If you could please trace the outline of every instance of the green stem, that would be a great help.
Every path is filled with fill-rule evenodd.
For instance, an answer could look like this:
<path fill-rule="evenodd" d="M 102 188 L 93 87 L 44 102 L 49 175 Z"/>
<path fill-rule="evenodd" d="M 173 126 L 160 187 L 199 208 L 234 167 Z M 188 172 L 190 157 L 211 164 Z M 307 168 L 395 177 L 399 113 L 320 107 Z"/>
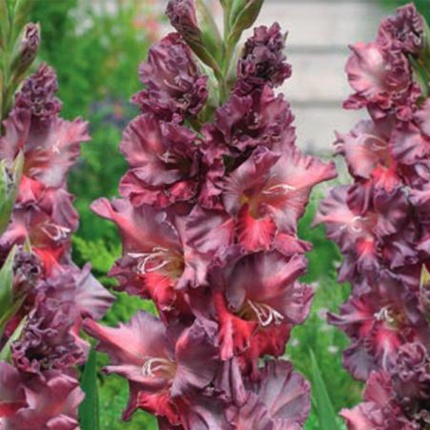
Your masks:
<path fill-rule="evenodd" d="M 219 85 L 220 86 L 219 90 L 220 98 L 219 102 L 221 106 L 227 99 L 229 93 L 228 82 L 228 75 L 230 67 L 232 53 L 232 49 L 229 44 L 230 26 L 230 17 L 232 4 L 231 0 L 226 2 L 224 9 L 224 28 L 223 53 L 222 70 L 222 74 L 221 79 L 218 79 Z"/>

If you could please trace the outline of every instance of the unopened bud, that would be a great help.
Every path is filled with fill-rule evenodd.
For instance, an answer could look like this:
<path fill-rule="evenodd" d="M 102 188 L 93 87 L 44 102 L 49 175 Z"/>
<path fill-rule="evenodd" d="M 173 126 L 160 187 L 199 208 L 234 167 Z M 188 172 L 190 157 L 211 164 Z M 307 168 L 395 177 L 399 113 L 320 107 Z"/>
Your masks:
<path fill-rule="evenodd" d="M 217 27 L 210 12 L 202 0 L 196 0 L 196 4 L 193 0 L 170 0 L 167 6 L 166 13 L 172 25 L 199 58 L 204 63 L 211 67 L 218 74 L 220 70 L 219 63 L 221 61 L 222 53 L 220 48 L 222 44 L 221 38 Z"/>
<path fill-rule="evenodd" d="M 21 80 L 25 73 L 33 62 L 37 55 L 40 43 L 40 29 L 39 24 L 28 23 L 24 28 L 21 37 L 17 44 L 12 63 L 12 73 L 14 82 L 17 83 Z"/>
<path fill-rule="evenodd" d="M 234 0 L 233 2 L 229 19 L 230 27 L 230 33 L 228 39 L 228 43 L 232 45 L 236 44 L 239 40 L 244 30 L 250 28 L 255 22 L 259 14 L 264 1 L 265 0 Z"/>

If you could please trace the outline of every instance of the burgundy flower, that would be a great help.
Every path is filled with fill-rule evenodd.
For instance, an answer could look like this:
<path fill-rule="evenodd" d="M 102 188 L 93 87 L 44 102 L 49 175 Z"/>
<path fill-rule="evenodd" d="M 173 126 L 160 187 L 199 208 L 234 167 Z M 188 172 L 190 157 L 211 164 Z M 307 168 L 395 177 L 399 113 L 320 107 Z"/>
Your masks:
<path fill-rule="evenodd" d="M 366 379 L 371 371 L 377 367 L 387 370 L 391 367 L 396 359 L 398 348 L 406 342 L 421 341 L 425 343 L 430 340 L 430 331 L 427 326 L 426 320 L 418 308 L 418 298 L 406 288 L 400 279 L 395 279 L 388 273 L 383 273 L 375 279 L 374 284 L 379 287 L 379 291 L 373 290 L 360 296 L 353 296 L 341 308 L 341 316 L 330 315 L 329 321 L 344 330 L 353 341 L 352 346 L 345 351 L 345 367 L 358 379 Z"/>
<path fill-rule="evenodd" d="M 43 297 L 38 302 L 35 308 L 29 316 L 23 331 L 21 338 L 12 345 L 12 355 L 15 365 L 20 371 L 40 374 L 40 372 L 47 370 L 52 370 L 65 371 L 77 364 L 83 362 L 84 357 L 84 353 L 76 342 L 71 330 L 74 323 L 71 315 L 65 312 L 64 305 L 60 302 L 51 299 L 47 299 Z"/>
<path fill-rule="evenodd" d="M 344 156 L 347 162 L 350 174 L 357 178 L 369 179 L 372 178 L 376 188 L 382 188 L 390 193 L 402 184 L 399 175 L 398 163 L 395 157 L 395 146 L 393 133 L 395 133 L 392 119 L 384 119 L 376 122 L 364 120 L 358 123 L 350 133 L 346 135 L 337 134 L 336 149 L 336 153 Z"/>
<path fill-rule="evenodd" d="M 230 175 L 226 181 L 223 194 L 223 202 L 228 213 L 237 219 L 237 229 L 239 241 L 247 250 L 254 251 L 262 249 L 270 249 L 278 233 L 289 235 L 296 233 L 297 221 L 303 214 L 313 187 L 320 182 L 333 178 L 336 174 L 334 164 L 325 164 L 313 157 L 302 155 L 298 150 L 293 150 L 280 154 L 261 147 L 253 152 L 251 157 Z"/>
<path fill-rule="evenodd" d="M 345 107 L 357 109 L 367 106 L 371 109 L 374 118 L 379 118 L 385 116 L 389 113 L 395 113 L 399 119 L 409 119 L 413 113 L 412 104 L 419 94 L 415 94 L 416 88 L 412 82 L 412 71 L 407 59 L 400 51 L 386 50 L 375 41 L 368 44 L 361 43 L 351 46 L 352 54 L 347 62 L 346 69 L 351 87 L 357 92 L 345 102 Z"/>
<path fill-rule="evenodd" d="M 234 4 L 231 13 L 231 30 L 226 46 L 222 47 L 211 16 L 191 0 L 169 0 L 167 8 L 168 17 L 181 36 L 172 33 L 150 50 L 148 62 L 141 66 L 141 78 L 147 88 L 133 98 L 144 113 L 133 120 L 125 130 L 121 148 L 130 168 L 120 183 L 121 200 L 100 199 L 93 203 L 94 212 L 118 225 L 124 253 L 109 272 L 119 280 L 119 289 L 154 302 L 160 319 L 139 312 L 129 324 L 116 329 L 103 327 L 89 320 L 85 323 L 87 332 L 100 340 L 99 349 L 111 355 L 111 365 L 106 368 L 107 373 L 116 373 L 129 380 L 131 399 L 123 417 L 127 420 L 136 409 L 143 409 L 155 415 L 161 430 L 226 430 L 254 428 L 260 430 L 300 430 L 309 412 L 309 387 L 292 369 L 291 364 L 277 360 L 259 368 L 263 356 L 281 357 L 293 325 L 302 323 L 309 312 L 313 290 L 297 281 L 307 268 L 304 254 L 311 246 L 297 237 L 297 222 L 303 214 L 314 186 L 335 176 L 334 166 L 302 154 L 295 148 L 295 130 L 290 106 L 283 96 L 273 92 L 291 73 L 283 52 L 285 40 L 278 25 L 257 28 L 247 43 L 236 67 L 237 79 L 221 58 L 222 50 L 235 52 L 235 36 L 255 18 L 261 4 L 261 0 Z M 220 86 L 211 88 L 223 102 L 218 105 L 214 96 L 206 107 L 206 81 L 193 60 L 190 50 L 212 70 Z"/>
<path fill-rule="evenodd" d="M 289 104 L 282 95 L 276 95 L 270 87 L 264 86 L 261 91 L 256 91 L 246 97 L 232 94 L 228 101 L 218 109 L 215 115 L 215 128 L 208 127 L 209 136 L 213 135 L 214 143 L 223 146 L 225 152 L 237 157 L 248 149 L 253 149 L 260 145 L 265 146 L 269 149 L 282 150 L 293 146 L 295 138 L 295 129 L 292 124 L 294 119 Z M 215 150 L 208 145 L 206 152 Z"/>
<path fill-rule="evenodd" d="M 152 115 L 141 115 L 130 123 L 124 132 L 121 149 L 131 168 L 121 181 L 120 191 L 123 196 L 130 198 L 134 205 L 149 204 L 164 207 L 179 201 L 187 201 L 193 198 L 197 190 L 198 157 L 197 146 L 197 135 L 186 128 L 176 124 L 166 123 L 156 120 Z"/>
<path fill-rule="evenodd" d="M 252 428 L 256 430 L 297 430 L 301 429 L 310 410 L 310 403 L 309 398 L 310 386 L 301 376 L 293 372 L 293 368 L 290 362 L 280 360 L 278 361 L 266 361 L 265 366 L 261 371 L 261 380 L 255 383 L 251 383 L 247 386 L 249 390 L 247 402 L 239 408 L 231 406 L 226 412 L 229 421 L 234 429 L 247 429 Z"/>
<path fill-rule="evenodd" d="M 383 20 L 379 29 L 377 42 L 390 49 L 399 49 L 404 52 L 409 54 L 418 55 L 424 45 L 424 22 L 422 16 L 418 13 L 414 4 L 412 3 L 397 9 L 396 15 L 387 18 Z"/>
<path fill-rule="evenodd" d="M 297 282 L 298 277 L 304 273 L 306 262 L 304 258 L 300 256 L 288 258 L 278 252 L 274 251 L 270 253 L 260 253 L 247 255 L 234 261 L 230 258 L 225 261 L 231 261 L 223 271 L 225 278 L 221 281 L 218 269 L 213 274 L 213 285 L 219 284 L 220 292 L 215 293 L 214 298 L 216 317 L 220 325 L 219 333 L 221 358 L 225 359 L 242 354 L 246 364 L 255 370 L 257 363 L 257 358 L 265 354 L 278 356 L 284 354 L 284 345 L 289 336 L 290 330 L 292 326 L 303 322 L 307 315 L 313 293 L 310 288 Z"/>
<path fill-rule="evenodd" d="M 350 282 L 352 286 L 352 295 L 341 308 L 340 315 L 329 315 L 329 321 L 343 330 L 351 338 L 351 345 L 344 351 L 344 365 L 356 379 L 367 380 L 365 403 L 341 412 L 350 430 L 390 429 L 415 430 L 429 427 L 428 384 L 430 332 L 426 314 L 426 293 L 421 274 L 426 274 L 430 251 L 428 227 L 429 189 L 430 129 L 428 125 L 428 101 L 424 100 L 412 69 L 416 64 L 410 60 L 412 56 L 419 57 L 424 46 L 424 21 L 412 4 L 398 9 L 395 16 L 384 20 L 380 27 L 377 40 L 368 44 L 358 44 L 353 47 L 353 56 L 348 60 L 347 69 L 350 84 L 356 92 L 346 103 L 346 107 L 367 108 L 371 117 L 371 121 L 361 121 L 348 135 L 338 135 L 336 151 L 344 156 L 354 180 L 353 186 L 336 187 L 323 202 L 315 221 L 324 223 L 327 228 L 327 236 L 338 244 L 345 257 L 339 272 L 339 280 Z"/>
<path fill-rule="evenodd" d="M 208 96 L 207 83 L 207 77 L 201 74 L 192 56 L 190 49 L 178 34 L 172 33 L 161 40 L 158 44 L 151 47 L 148 56 L 148 62 L 141 64 L 139 72 L 142 83 L 146 85 L 146 89 L 133 96 L 134 103 L 138 104 L 144 113 L 154 114 L 158 118 L 168 121 L 177 117 L 181 120 L 187 117 L 194 117 L 199 113 L 205 104 Z"/>
<path fill-rule="evenodd" d="M 265 26 L 261 26 L 254 29 L 254 35 L 246 41 L 244 48 L 238 63 L 238 67 L 237 71 L 238 79 L 235 90 L 237 94 L 244 95 L 248 94 L 255 89 L 261 88 L 266 84 L 273 88 L 282 85 L 285 80 L 291 76 L 291 66 L 286 61 L 286 57 L 284 53 L 285 43 L 285 37 L 281 32 L 279 24 L 275 23 L 269 28 Z"/>
<path fill-rule="evenodd" d="M 0 385 L 2 388 L 0 392 L 0 425 L 9 417 L 14 415 L 19 410 L 27 406 L 26 397 L 20 374 L 16 368 L 4 362 L 0 362 Z"/>
<path fill-rule="evenodd" d="M 130 402 L 123 416 L 128 419 L 137 408 L 142 408 L 160 416 L 166 416 L 172 424 L 180 424 L 180 412 L 175 404 L 175 398 L 190 395 L 197 390 L 203 389 L 209 385 L 215 377 L 220 364 L 216 354 L 216 348 L 210 344 L 209 339 L 198 322 L 177 334 L 169 332 L 160 320 L 149 314 L 140 311 L 132 319 L 128 325 L 120 325 L 117 329 L 103 327 L 90 320 L 86 322 L 85 326 L 88 333 L 100 340 L 98 349 L 109 354 L 112 364 L 106 367 L 106 372 L 119 374 L 129 380 L 130 386 Z"/>
<path fill-rule="evenodd" d="M 153 299 L 161 312 L 176 312 L 180 310 L 185 313 L 189 313 L 189 308 L 185 301 L 182 290 L 189 285 L 195 287 L 205 283 L 208 262 L 202 253 L 195 252 L 186 245 L 186 239 L 182 218 L 168 215 L 145 205 L 135 208 L 128 202 L 124 200 L 114 200 L 111 205 L 106 199 L 101 199 L 93 203 L 92 208 L 98 214 L 116 223 L 123 239 L 123 258 L 117 262 L 111 274 L 117 276 L 122 286 L 130 293 Z"/>
<path fill-rule="evenodd" d="M 42 64 L 36 74 L 28 79 L 17 96 L 16 105 L 4 123 L 5 134 L 0 139 L 0 157 L 12 163 L 20 151 L 24 151 L 24 162 L 23 175 L 36 180 L 48 187 L 59 188 L 64 182 L 67 172 L 76 161 L 80 153 L 80 143 L 89 140 L 87 132 L 87 123 L 79 119 L 68 121 L 61 119 L 57 115 L 61 105 L 55 95 L 57 84 L 56 76 L 53 70 Z"/>
<path fill-rule="evenodd" d="M 26 403 L 13 413 L 4 415 L 0 412 L 0 425 L 7 430 L 20 430 L 43 429 L 43 428 L 55 430 L 79 430 L 79 425 L 77 418 L 77 407 L 83 399 L 84 395 L 80 389 L 78 381 L 71 377 L 55 371 L 46 371 L 43 378 L 38 376 L 19 380 L 8 380 L 9 384 L 14 384 L 13 389 L 23 389 Z M 6 385 L 6 390 L 11 389 L 12 387 Z"/>
<path fill-rule="evenodd" d="M 399 404 L 392 401 L 392 387 L 389 375 L 381 372 L 382 373 L 373 373 L 370 377 L 366 388 L 365 395 L 366 402 L 361 404 L 350 410 L 342 410 L 341 415 L 346 421 L 349 430 L 368 430 L 372 429 L 385 430 L 397 429 L 402 430 L 418 430 L 422 428 L 419 424 L 408 419 L 403 413 Z"/>

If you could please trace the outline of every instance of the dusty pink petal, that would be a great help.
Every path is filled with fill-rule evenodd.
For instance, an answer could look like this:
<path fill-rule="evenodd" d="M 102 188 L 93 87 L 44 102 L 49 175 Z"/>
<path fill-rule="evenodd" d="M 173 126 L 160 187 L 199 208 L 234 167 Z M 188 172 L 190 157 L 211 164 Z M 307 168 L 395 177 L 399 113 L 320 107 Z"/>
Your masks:
<path fill-rule="evenodd" d="M 17 369 L 6 362 L 0 362 L 0 421 L 4 418 L 12 415 L 22 408 L 27 406 L 26 398 L 22 379 Z"/>
<path fill-rule="evenodd" d="M 384 119 L 378 122 L 370 121 L 361 121 L 356 126 L 348 135 L 337 135 L 336 147 L 337 153 L 344 155 L 347 162 L 351 174 L 356 177 L 369 179 L 373 177 L 376 180 L 375 185 L 383 188 L 390 192 L 396 187 L 400 185 L 401 180 L 397 172 L 397 165 L 390 146 L 390 141 L 393 130 L 393 125 L 391 120 Z"/>
<path fill-rule="evenodd" d="M 324 163 L 318 159 L 310 156 L 301 154 L 298 150 L 294 150 L 291 154 L 284 154 L 270 171 L 271 178 L 267 180 L 264 189 L 263 194 L 265 194 L 264 200 L 269 210 L 273 213 L 276 218 L 277 223 L 281 230 L 285 232 L 295 232 L 298 219 L 303 215 L 311 194 L 313 187 L 322 182 L 335 178 L 337 174 L 333 163 Z"/>
<path fill-rule="evenodd" d="M 411 82 L 411 72 L 409 64 L 405 56 L 396 51 L 389 51 L 385 50 L 378 44 L 374 42 L 366 44 L 361 42 L 351 46 L 352 53 L 347 63 L 346 68 L 350 84 L 359 96 L 370 102 L 378 104 L 385 108 L 389 108 L 392 104 L 395 98 L 400 98 L 399 94 L 401 95 L 408 92 Z"/>
<path fill-rule="evenodd" d="M 398 127 L 393 136 L 391 143 L 391 149 L 395 157 L 401 162 L 408 165 L 412 165 L 421 159 L 430 155 L 430 137 L 423 134 L 419 128 L 414 123 L 408 123 Z"/>
<path fill-rule="evenodd" d="M 181 178 L 183 174 L 181 168 L 180 162 L 186 163 L 188 157 L 192 158 L 192 152 L 193 144 L 196 139 L 196 135 L 187 128 L 179 126 L 164 124 L 159 122 L 153 117 L 149 115 L 141 115 L 132 121 L 124 131 L 120 149 L 130 166 L 133 170 L 137 177 L 149 185 L 158 186 L 165 184 L 171 184 Z M 187 144 L 190 149 L 185 149 Z M 170 130 L 173 126 L 174 130 Z"/>
<path fill-rule="evenodd" d="M 361 341 L 355 341 L 352 345 L 344 350 L 343 357 L 343 363 L 344 367 L 348 370 L 355 379 L 362 381 L 366 381 L 368 377 L 372 371 L 377 370 L 377 365 L 374 357 L 366 349 Z"/>
<path fill-rule="evenodd" d="M 146 184 L 136 176 L 133 170 L 129 170 L 122 178 L 120 182 L 119 189 L 121 196 L 129 199 L 134 206 L 148 205 L 159 208 L 165 208 L 178 202 L 187 202 L 194 198 L 197 192 L 197 184 L 194 179 L 178 181 L 162 192 L 159 187 L 153 187 Z"/>
<path fill-rule="evenodd" d="M 106 199 L 102 198 L 92 203 L 91 207 L 95 213 L 102 217 L 112 221 L 117 225 L 123 240 L 123 253 L 138 252 L 150 252 L 156 247 L 169 248 L 175 245 L 178 240 L 177 234 L 172 226 L 167 220 L 166 213 L 157 211 L 149 206 L 142 206 L 138 208 L 133 207 L 130 203 L 125 200 L 116 199 L 111 203 Z"/>
<path fill-rule="evenodd" d="M 379 28 L 377 41 L 389 49 L 399 49 L 408 54 L 418 55 L 424 44 L 424 22 L 423 18 L 418 12 L 414 4 L 410 3 L 396 10 L 396 14 L 383 20 Z"/>
<path fill-rule="evenodd" d="M 275 251 L 268 253 L 259 253 L 244 257 L 234 268 L 228 278 L 226 296 L 232 309 L 237 312 L 243 311 L 253 314 L 262 326 L 273 324 L 278 324 L 285 320 L 291 323 L 296 324 L 303 322 L 307 315 L 313 294 L 312 290 L 306 286 L 296 283 L 297 278 L 302 275 L 306 268 L 306 261 L 303 257 L 295 256 L 290 259 Z"/>
<path fill-rule="evenodd" d="M 104 327 L 88 319 L 84 322 L 84 328 L 87 333 L 99 340 L 98 350 L 107 353 L 111 359 L 111 364 L 105 369 L 110 373 L 116 373 L 133 382 L 137 382 L 143 386 L 154 387 L 168 385 L 171 377 L 169 370 L 174 358 L 173 347 L 168 339 L 164 325 L 159 319 L 140 310 L 127 324 L 121 324 L 116 328 Z"/>
<path fill-rule="evenodd" d="M 255 252 L 263 250 L 270 250 L 276 235 L 277 227 L 272 218 L 268 217 L 256 219 L 250 215 L 249 209 L 249 205 L 244 205 L 240 211 L 238 216 L 237 227 L 237 235 L 238 241 L 244 248 L 246 250 L 250 252 Z"/>
<path fill-rule="evenodd" d="M 349 430 L 392 430 L 384 425 L 384 418 L 382 410 L 373 402 L 368 402 L 359 405 L 350 410 L 344 409 L 340 412 L 341 417 L 345 419 L 348 429 Z"/>
<path fill-rule="evenodd" d="M 13 416 L 5 420 L 5 428 L 8 430 L 31 430 L 37 428 L 43 429 L 44 428 L 55 430 L 73 430 L 78 429 L 77 413 L 78 406 L 84 398 L 84 394 L 79 387 L 78 381 L 71 377 L 52 371 L 44 373 L 44 378 L 35 377 L 26 382 L 25 389 L 28 407 L 21 409 Z"/>
<path fill-rule="evenodd" d="M 263 402 L 260 400 L 259 396 L 253 393 L 249 393 L 245 404 L 241 408 L 232 406 L 226 410 L 227 419 L 232 428 L 240 430 L 247 430 L 251 428 L 257 430 L 273 430 L 273 422 L 270 417 L 269 413 Z"/>
<path fill-rule="evenodd" d="M 197 395 L 197 396 L 190 398 L 187 404 L 183 406 L 181 404 L 181 418 L 182 424 L 185 430 L 232 430 L 235 428 L 225 419 L 225 410 L 226 406 L 223 402 L 211 397 L 206 397 L 202 395 Z"/>
<path fill-rule="evenodd" d="M 259 199 L 266 183 L 270 170 L 280 158 L 280 155 L 262 148 L 253 152 L 252 156 L 228 177 L 224 188 L 223 201 L 227 212 L 234 216 L 237 216 L 243 204 L 247 203 L 250 207 L 251 213 L 256 217 L 261 216 L 261 209 Z"/>
<path fill-rule="evenodd" d="M 49 127 L 41 133 L 30 133 L 28 140 L 25 147 L 25 155 L 24 174 L 36 179 L 49 187 L 59 187 L 64 183 L 65 177 L 69 169 L 77 160 L 80 154 L 80 143 L 90 139 L 87 132 L 88 124 L 80 119 L 77 119 L 72 122 L 57 118 L 50 122 Z"/>
<path fill-rule="evenodd" d="M 208 96 L 207 83 L 207 77 L 201 74 L 197 65 L 194 60 L 191 50 L 178 33 L 171 33 L 150 48 L 147 62 L 140 65 L 139 76 L 146 89 L 140 92 L 133 97 L 132 101 L 139 105 L 143 112 L 153 113 L 159 118 L 169 121 L 177 116 L 181 118 L 197 115 L 206 102 Z"/>
<path fill-rule="evenodd" d="M 232 244 L 234 233 L 234 221 L 226 212 L 218 210 L 208 210 L 197 205 L 186 219 L 185 240 L 190 246 L 194 247 L 203 253 L 215 253 L 218 249 Z"/>
<path fill-rule="evenodd" d="M 31 121 L 31 112 L 27 109 L 23 109 L 18 107 L 14 107 L 7 118 L 3 123 L 4 131 L 3 136 L 0 137 L 0 159 L 4 159 L 10 164 L 13 162 L 20 151 L 24 150 L 25 143 L 28 137 Z"/>
<path fill-rule="evenodd" d="M 214 379 L 217 372 L 221 365 L 218 354 L 218 348 L 212 344 L 202 325 L 197 319 L 190 328 L 184 331 L 176 343 L 175 350 L 176 358 L 178 365 L 173 383 L 171 389 L 171 394 L 172 398 L 179 396 L 185 396 L 208 387 Z"/>
<path fill-rule="evenodd" d="M 265 404 L 271 418 L 274 422 L 283 423 L 284 427 L 280 426 L 276 428 L 293 429 L 295 424 L 303 425 L 310 411 L 310 385 L 302 376 L 297 373 L 293 372 L 293 367 L 290 362 L 283 360 L 272 361 L 266 361 L 262 372 L 261 381 L 252 385 L 252 390 L 259 396 L 260 400 Z"/>

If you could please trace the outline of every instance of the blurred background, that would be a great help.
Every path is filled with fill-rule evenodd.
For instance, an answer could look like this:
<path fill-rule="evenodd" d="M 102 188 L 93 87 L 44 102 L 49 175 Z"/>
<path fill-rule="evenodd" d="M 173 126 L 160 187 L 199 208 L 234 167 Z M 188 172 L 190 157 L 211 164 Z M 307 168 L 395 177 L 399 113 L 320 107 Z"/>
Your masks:
<path fill-rule="evenodd" d="M 95 273 L 105 285 L 113 286 L 114 282 L 105 275 L 121 252 L 119 239 L 114 227 L 94 216 L 88 208 L 92 201 L 100 196 L 111 197 L 117 196 L 117 185 L 127 166 L 118 151 L 122 129 L 137 112 L 129 102 L 130 96 L 141 88 L 137 75 L 138 65 L 146 56 L 149 45 L 171 30 L 163 14 L 165 0 L 35 0 L 31 19 L 42 24 L 42 45 L 40 59 L 56 68 L 60 86 L 59 95 L 63 102 L 63 117 L 70 118 L 81 116 L 90 122 L 92 142 L 84 145 L 81 161 L 70 177 L 69 186 L 77 198 L 75 203 L 81 217 L 81 227 L 74 239 L 74 258 L 80 264 L 90 260 Z M 293 106 L 298 130 L 297 145 L 305 151 L 329 157 L 334 129 L 347 132 L 362 114 L 343 111 L 340 105 L 349 93 L 344 70 L 349 44 L 374 39 L 379 19 L 406 1 L 397 0 L 266 0 L 259 23 L 270 24 L 277 20 L 288 31 L 287 56 L 293 67 L 293 76 L 283 89 Z M 342 368 L 340 351 L 348 344 L 343 335 L 325 323 L 326 310 L 336 311 L 349 294 L 348 286 L 336 284 L 336 266 L 341 260 L 334 246 L 326 241 L 322 229 L 309 229 L 319 200 L 329 187 L 325 185 L 314 193 L 309 209 L 301 224 L 301 237 L 314 243 L 315 250 L 309 254 L 309 272 L 304 281 L 313 283 L 316 289 L 316 297 L 312 314 L 305 325 L 295 330 L 286 353 L 294 362 L 298 370 L 311 379 L 310 350 L 315 354 L 335 410 L 355 404 L 359 399 L 362 386 L 351 379 Z M 151 430 L 156 428 L 154 420 L 143 412 L 138 412 L 131 422 L 124 425 L 119 419 L 128 397 L 126 382 L 118 378 L 99 376 L 102 423 L 101 430 Z M 118 293 L 118 300 L 105 320 L 108 325 L 126 320 L 139 308 L 152 309 L 148 303 Z M 311 430 L 319 429 L 315 407 L 305 428 Z M 416 0 L 417 7 L 430 18 L 429 0 Z M 216 17 L 219 12 L 218 1 L 210 0 Z M 100 367 L 105 363 L 105 357 L 100 356 Z M 347 177 L 337 180 L 346 183 Z"/>

